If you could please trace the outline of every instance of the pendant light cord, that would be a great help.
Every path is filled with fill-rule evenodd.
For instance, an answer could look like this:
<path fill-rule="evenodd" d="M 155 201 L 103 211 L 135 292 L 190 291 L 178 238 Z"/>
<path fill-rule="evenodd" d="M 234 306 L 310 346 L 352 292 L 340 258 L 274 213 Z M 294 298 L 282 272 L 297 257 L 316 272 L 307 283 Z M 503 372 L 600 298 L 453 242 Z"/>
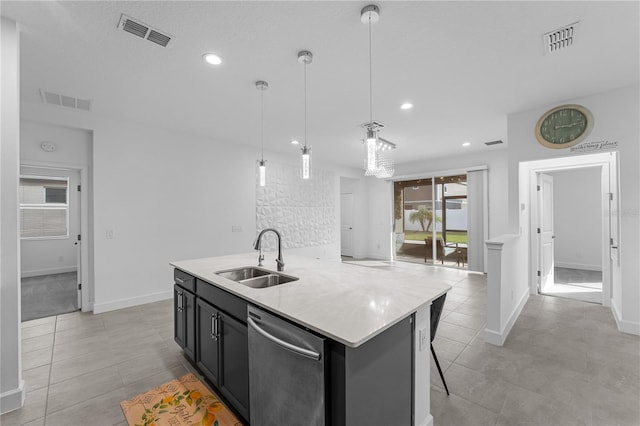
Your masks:
<path fill-rule="evenodd" d="M 370 79 L 369 83 L 370 99 L 370 122 L 373 122 L 372 115 L 373 117 L 372 108 L 372 95 L 373 97 L 372 88 L 372 50 L 371 21 L 371 13 L 369 13 L 369 20 L 368 24 L 369 34 L 369 75 Z"/>
<path fill-rule="evenodd" d="M 264 161 L 264 129 L 263 131 L 264 113 L 263 103 L 264 93 L 264 88 L 262 88 L 261 91 L 261 115 L 260 122 L 261 142 L 261 159 L 263 163 Z"/>
<path fill-rule="evenodd" d="M 307 146 L 307 93 L 307 64 L 308 62 L 305 58 L 304 65 L 304 129 L 305 149 Z"/>

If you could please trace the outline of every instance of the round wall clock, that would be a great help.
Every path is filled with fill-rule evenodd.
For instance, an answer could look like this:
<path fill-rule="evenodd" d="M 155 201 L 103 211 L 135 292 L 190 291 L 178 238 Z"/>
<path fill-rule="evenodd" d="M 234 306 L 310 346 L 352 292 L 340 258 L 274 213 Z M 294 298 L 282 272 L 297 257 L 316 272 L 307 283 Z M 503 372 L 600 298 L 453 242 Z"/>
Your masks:
<path fill-rule="evenodd" d="M 543 114 L 538 121 L 535 128 L 535 135 L 540 144 L 549 148 L 558 149 L 571 147 L 582 141 L 590 132 L 593 126 L 593 117 L 590 111 L 584 107 L 579 105 L 570 104 L 556 107 Z"/>

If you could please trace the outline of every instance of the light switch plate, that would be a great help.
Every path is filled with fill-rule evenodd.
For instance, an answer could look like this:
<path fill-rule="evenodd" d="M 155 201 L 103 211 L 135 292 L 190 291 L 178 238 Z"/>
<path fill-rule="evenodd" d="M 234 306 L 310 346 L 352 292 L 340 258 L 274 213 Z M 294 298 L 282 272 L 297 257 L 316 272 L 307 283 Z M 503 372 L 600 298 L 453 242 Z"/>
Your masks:
<path fill-rule="evenodd" d="M 242 232 L 243 230 L 242 226 L 238 225 L 232 225 L 232 232 Z"/>

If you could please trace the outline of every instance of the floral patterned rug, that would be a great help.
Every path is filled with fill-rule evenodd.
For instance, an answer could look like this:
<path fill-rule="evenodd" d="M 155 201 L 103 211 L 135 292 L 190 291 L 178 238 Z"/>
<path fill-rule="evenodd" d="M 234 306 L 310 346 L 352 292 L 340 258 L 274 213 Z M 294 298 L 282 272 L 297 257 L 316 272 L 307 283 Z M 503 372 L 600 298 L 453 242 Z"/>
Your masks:
<path fill-rule="evenodd" d="M 164 384 L 154 389 L 139 395 L 131 399 L 121 402 L 121 406 L 129 426 L 193 425 L 210 426 L 239 426 L 243 425 L 230 410 L 226 408 L 218 398 L 209 391 L 207 387 L 192 374 L 188 374 L 180 378 Z"/>

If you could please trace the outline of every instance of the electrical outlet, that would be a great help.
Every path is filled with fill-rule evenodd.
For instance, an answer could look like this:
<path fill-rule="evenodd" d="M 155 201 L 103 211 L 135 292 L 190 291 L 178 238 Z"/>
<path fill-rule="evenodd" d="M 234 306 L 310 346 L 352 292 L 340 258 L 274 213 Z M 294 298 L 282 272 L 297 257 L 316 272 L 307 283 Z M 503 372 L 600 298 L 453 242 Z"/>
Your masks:
<path fill-rule="evenodd" d="M 419 351 L 424 351 L 427 345 L 428 335 L 428 330 L 425 328 L 423 328 L 419 330 Z"/>
<path fill-rule="evenodd" d="M 238 225 L 232 225 L 232 232 L 242 232 L 243 230 L 242 226 Z"/>
<path fill-rule="evenodd" d="M 114 231 L 111 229 L 107 229 L 105 233 L 105 238 L 108 239 L 113 239 L 114 237 Z"/>

